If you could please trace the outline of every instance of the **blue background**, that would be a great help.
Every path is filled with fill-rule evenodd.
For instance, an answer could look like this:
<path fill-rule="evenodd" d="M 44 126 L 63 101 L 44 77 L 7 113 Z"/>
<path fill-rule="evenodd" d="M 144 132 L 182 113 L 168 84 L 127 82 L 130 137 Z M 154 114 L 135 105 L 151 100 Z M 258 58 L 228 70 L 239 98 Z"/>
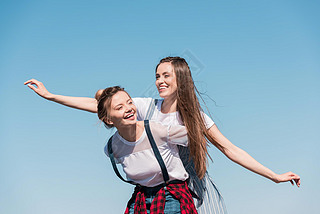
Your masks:
<path fill-rule="evenodd" d="M 245 214 L 250 213 L 317 213 L 320 187 L 317 179 L 320 175 L 318 156 L 320 147 L 318 137 L 319 130 L 320 88 L 320 28 L 319 1 L 286 0 L 270 1 L 117 1 L 81 1 L 14 0 L 0 2 L 0 67 L 1 75 L 0 94 L 1 98 L 0 149 L 0 214 L 52 214 L 123 213 L 127 201 L 131 195 L 133 188 L 116 177 L 103 150 L 106 140 L 112 132 L 105 129 L 95 114 L 70 109 L 50 102 L 39 97 L 23 84 L 28 79 L 35 78 L 43 82 L 49 91 L 57 94 L 93 97 L 97 89 L 115 85 L 124 86 L 133 97 L 157 96 L 154 84 L 155 77 L 154 68 L 162 57 L 179 55 L 186 58 L 190 64 L 196 84 L 200 91 L 205 93 L 204 98 L 212 117 L 224 135 L 235 144 L 246 151 L 263 164 L 278 173 L 293 171 L 302 177 L 301 188 L 292 187 L 290 183 L 276 184 L 233 163 L 214 147 L 209 150 L 214 160 L 208 170 L 224 197 L 229 213 Z"/>

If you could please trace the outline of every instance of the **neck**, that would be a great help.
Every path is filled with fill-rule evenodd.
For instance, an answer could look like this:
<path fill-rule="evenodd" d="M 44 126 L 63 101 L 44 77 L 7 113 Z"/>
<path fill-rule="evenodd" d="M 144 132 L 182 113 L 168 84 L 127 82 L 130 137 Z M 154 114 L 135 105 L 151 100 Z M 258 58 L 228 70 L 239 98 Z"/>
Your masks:
<path fill-rule="evenodd" d="M 176 97 L 171 97 L 173 98 L 164 98 L 164 100 L 161 107 L 161 112 L 164 113 L 169 113 L 176 112 L 177 110 L 177 101 Z"/>
<path fill-rule="evenodd" d="M 131 142 L 135 142 L 140 136 L 142 132 L 141 131 L 141 126 L 139 122 L 137 122 L 137 123 L 129 125 L 121 126 L 122 127 L 117 127 L 118 132 L 120 136 L 126 140 Z"/>

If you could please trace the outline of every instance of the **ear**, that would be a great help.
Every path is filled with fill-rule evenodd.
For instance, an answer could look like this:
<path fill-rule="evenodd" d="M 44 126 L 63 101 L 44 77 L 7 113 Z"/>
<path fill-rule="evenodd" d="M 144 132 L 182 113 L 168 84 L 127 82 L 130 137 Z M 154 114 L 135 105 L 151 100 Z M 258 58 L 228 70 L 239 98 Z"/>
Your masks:
<path fill-rule="evenodd" d="M 113 123 L 110 118 L 106 117 L 108 118 L 104 119 L 104 122 L 108 124 L 109 125 L 113 125 Z"/>

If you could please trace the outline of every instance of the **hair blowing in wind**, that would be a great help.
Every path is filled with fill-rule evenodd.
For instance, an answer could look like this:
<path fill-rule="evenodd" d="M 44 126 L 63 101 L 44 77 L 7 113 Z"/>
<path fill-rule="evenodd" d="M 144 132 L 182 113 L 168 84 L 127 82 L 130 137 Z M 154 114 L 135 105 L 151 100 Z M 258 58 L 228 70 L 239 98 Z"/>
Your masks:
<path fill-rule="evenodd" d="M 183 58 L 177 57 L 166 57 L 160 61 L 156 68 L 156 70 L 161 63 L 170 62 L 173 67 L 176 76 L 177 86 L 177 110 L 180 114 L 182 120 L 188 131 L 189 147 L 191 156 L 194 162 L 197 173 L 200 178 L 203 178 L 205 174 L 207 165 L 207 158 L 210 157 L 207 150 L 208 145 L 208 141 L 215 142 L 209 134 L 205 125 L 204 120 L 202 114 L 202 109 L 199 102 L 197 95 L 201 96 L 195 86 L 193 80 L 190 69 L 187 63 Z M 219 148 L 219 144 L 215 145 Z"/>

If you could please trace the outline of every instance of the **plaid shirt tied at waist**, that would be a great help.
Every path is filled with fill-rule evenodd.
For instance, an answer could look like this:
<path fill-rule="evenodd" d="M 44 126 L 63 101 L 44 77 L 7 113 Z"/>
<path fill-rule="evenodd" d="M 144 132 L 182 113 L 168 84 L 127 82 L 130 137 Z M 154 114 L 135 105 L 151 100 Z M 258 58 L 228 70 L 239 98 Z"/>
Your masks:
<path fill-rule="evenodd" d="M 197 212 L 191 195 L 188 188 L 187 182 L 182 182 L 180 183 L 170 183 L 160 189 L 156 194 L 151 204 L 150 210 L 150 214 L 164 214 L 165 201 L 166 201 L 165 193 L 165 189 L 177 199 L 179 200 L 180 204 L 181 214 L 197 214 Z M 131 203 L 135 202 L 134 209 L 134 214 L 147 214 L 147 209 L 145 199 L 145 195 L 143 191 L 143 187 L 139 186 L 136 186 L 134 193 L 129 201 L 126 209 L 125 214 L 129 214 L 129 207 Z"/>

